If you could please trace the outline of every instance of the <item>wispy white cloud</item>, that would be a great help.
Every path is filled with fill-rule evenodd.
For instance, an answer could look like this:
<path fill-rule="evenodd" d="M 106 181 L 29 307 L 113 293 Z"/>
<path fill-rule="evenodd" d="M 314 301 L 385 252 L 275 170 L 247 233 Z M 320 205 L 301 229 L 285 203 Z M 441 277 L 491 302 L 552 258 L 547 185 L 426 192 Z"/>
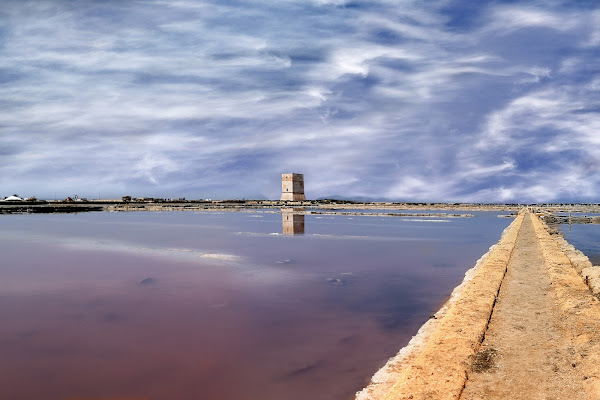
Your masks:
<path fill-rule="evenodd" d="M 547 28 L 559 31 L 567 31 L 576 27 L 578 23 L 577 19 L 578 13 L 573 12 L 546 10 L 542 8 L 525 5 L 520 5 L 502 6 L 494 8 L 492 12 L 492 22 L 484 29 L 501 34 L 507 34 L 519 29 Z"/>
<path fill-rule="evenodd" d="M 381 0 L 368 3 L 331 0 L 264 2 L 199 1 L 89 2 L 6 0 L 0 13 L 0 186 L 10 192 L 42 196 L 62 192 L 153 195 L 199 197 L 278 197 L 278 173 L 291 170 L 305 173 L 308 197 L 332 195 L 387 197 L 409 200 L 471 200 L 480 201 L 593 197 L 600 189 L 600 183 L 579 171 L 599 165 L 599 79 L 592 67 L 598 60 L 598 9 L 563 3 L 479 3 L 471 6 L 447 1 L 426 2 Z M 555 184 L 549 176 L 560 177 L 562 184 Z"/>

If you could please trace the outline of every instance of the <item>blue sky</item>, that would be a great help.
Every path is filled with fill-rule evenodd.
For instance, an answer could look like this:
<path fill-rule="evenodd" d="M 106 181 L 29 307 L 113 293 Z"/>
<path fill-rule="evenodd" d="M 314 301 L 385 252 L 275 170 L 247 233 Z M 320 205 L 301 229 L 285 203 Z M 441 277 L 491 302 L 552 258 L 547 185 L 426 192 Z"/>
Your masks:
<path fill-rule="evenodd" d="M 0 194 L 46 197 L 74 195 L 109 198 L 123 195 L 200 198 L 279 198 L 281 172 L 304 172 L 307 198 L 335 195 L 414 201 L 531 202 L 564 201 L 600 201 L 600 5 L 595 1 L 547 1 L 243 0 L 0 0 Z"/>

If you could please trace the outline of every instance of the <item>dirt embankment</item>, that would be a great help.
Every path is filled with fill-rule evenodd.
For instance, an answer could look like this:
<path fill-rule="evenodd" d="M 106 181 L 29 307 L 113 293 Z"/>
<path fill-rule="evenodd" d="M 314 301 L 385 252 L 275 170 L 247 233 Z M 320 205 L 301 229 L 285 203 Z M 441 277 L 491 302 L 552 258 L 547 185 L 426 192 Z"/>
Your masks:
<path fill-rule="evenodd" d="M 585 399 L 583 388 L 583 373 L 577 366 L 577 358 L 571 343 L 562 326 L 560 310 L 556 302 L 553 287 L 532 219 L 528 216 L 524 221 L 499 294 L 482 346 L 476 356 L 463 392 L 460 398 L 465 400 L 488 399 L 562 399 L 581 400 Z"/>
<path fill-rule="evenodd" d="M 563 249 L 566 242 L 560 237 L 550 235 L 542 221 L 535 217 L 533 221 L 536 233 L 544 258 L 548 274 L 559 310 L 560 325 L 565 339 L 569 340 L 575 361 L 573 367 L 581 371 L 583 387 L 586 399 L 595 400 L 600 399 L 600 302 L 597 296 L 593 295 L 588 286 L 578 271 L 582 265 L 591 268 L 579 256 L 577 262 L 572 262 Z M 581 272 L 585 275 L 584 268 Z"/>
<path fill-rule="evenodd" d="M 567 246 L 558 236 L 549 234 L 544 224 L 535 215 L 522 211 L 500 240 L 467 276 L 446 306 L 436 314 L 437 318 L 424 325 L 412 342 L 374 376 L 371 384 L 357 395 L 357 400 L 426 399 L 600 399 L 600 302 L 590 291 L 579 273 L 590 266 L 580 261 L 577 270 L 565 252 Z"/>

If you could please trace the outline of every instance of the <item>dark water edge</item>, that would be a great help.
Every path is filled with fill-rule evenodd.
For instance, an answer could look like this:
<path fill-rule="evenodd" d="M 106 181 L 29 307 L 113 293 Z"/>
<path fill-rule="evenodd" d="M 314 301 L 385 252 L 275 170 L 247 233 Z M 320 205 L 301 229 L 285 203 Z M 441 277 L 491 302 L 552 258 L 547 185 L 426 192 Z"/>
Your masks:
<path fill-rule="evenodd" d="M 429 221 L 379 217 L 305 215 L 302 235 L 283 235 L 286 226 L 281 214 L 158 212 L 154 213 L 100 213 L 69 215 L 7 215 L 0 217 L 0 279 L 0 377 L 0 399 L 53 399 L 119 397 L 154 399 L 349 399 L 368 382 L 372 374 L 397 352 L 461 282 L 465 271 L 495 242 L 512 219 L 497 217 L 498 213 L 475 213 L 473 218 L 438 219 Z"/>
<path fill-rule="evenodd" d="M 60 213 L 70 213 L 93 212 L 99 212 L 104 211 L 104 207 L 91 205 L 43 205 L 22 203 L 24 204 L 16 204 L 6 205 L 0 204 L 0 214 L 37 214 Z"/>

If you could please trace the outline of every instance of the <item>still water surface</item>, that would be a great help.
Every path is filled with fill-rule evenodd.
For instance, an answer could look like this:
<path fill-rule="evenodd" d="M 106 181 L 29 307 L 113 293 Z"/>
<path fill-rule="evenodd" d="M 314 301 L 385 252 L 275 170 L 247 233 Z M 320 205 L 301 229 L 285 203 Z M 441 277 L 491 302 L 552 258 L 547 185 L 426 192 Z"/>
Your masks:
<path fill-rule="evenodd" d="M 369 381 L 370 376 L 392 356 L 442 304 L 477 259 L 495 242 L 512 219 L 497 217 L 498 213 L 475 212 L 473 218 L 415 218 L 315 215 L 292 217 L 284 213 L 208 212 L 134 212 L 63 215 L 0 215 L 0 399 L 96 399 L 100 398 L 242 400 L 348 400 Z"/>
<path fill-rule="evenodd" d="M 585 254 L 589 258 L 593 265 L 600 265 L 600 225 L 594 224 L 563 224 L 558 227 L 567 241 Z M 599 214 L 593 214 L 587 213 L 586 216 L 596 216 Z M 581 216 L 585 214 L 577 214 L 573 213 L 573 215 Z"/>

